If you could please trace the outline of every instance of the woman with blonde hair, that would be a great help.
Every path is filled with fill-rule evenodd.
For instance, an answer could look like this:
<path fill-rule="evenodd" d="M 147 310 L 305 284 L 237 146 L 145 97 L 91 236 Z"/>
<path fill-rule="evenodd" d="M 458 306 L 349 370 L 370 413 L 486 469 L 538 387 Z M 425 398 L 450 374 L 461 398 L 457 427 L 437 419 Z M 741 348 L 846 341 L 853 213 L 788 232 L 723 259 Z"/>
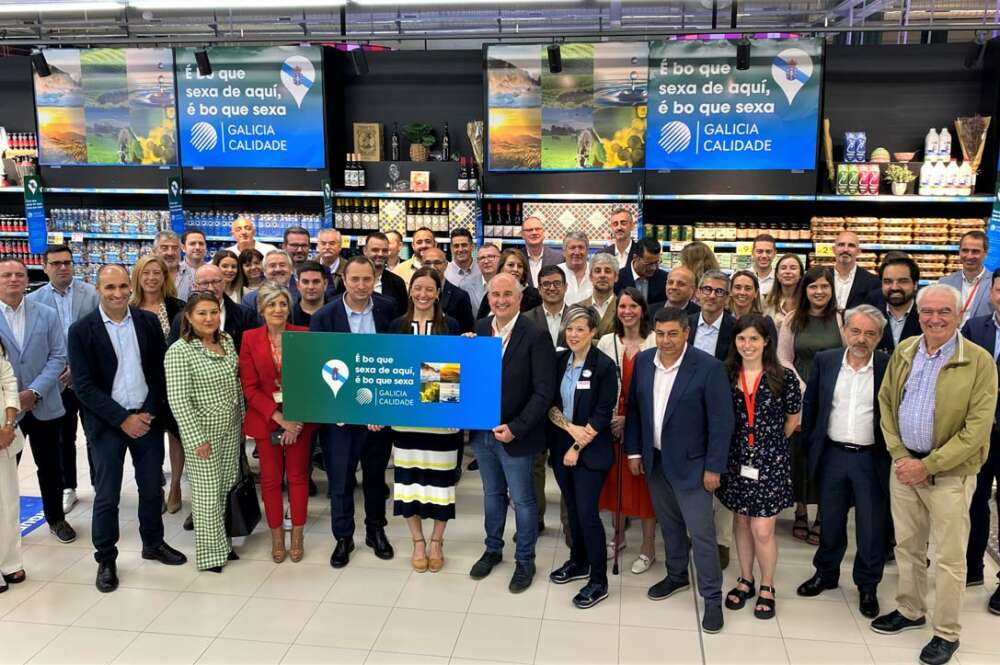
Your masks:
<path fill-rule="evenodd" d="M 720 268 L 718 261 L 713 251 L 706 243 L 699 241 L 694 241 L 685 245 L 680 255 L 681 265 L 691 270 L 695 277 L 695 284 L 700 284 L 701 277 L 706 272 L 710 270 L 719 270 Z"/>
<path fill-rule="evenodd" d="M 159 255 L 145 255 L 137 261 L 130 274 L 131 295 L 129 304 L 150 312 L 156 316 L 165 340 L 169 335 L 171 323 L 184 307 L 184 301 L 177 298 L 175 287 L 164 260 Z M 170 465 L 170 485 L 168 495 L 164 504 L 164 510 L 172 514 L 178 512 L 182 506 L 181 489 L 181 477 L 184 466 L 184 453 L 178 436 L 176 423 L 168 410 L 165 415 L 163 424 L 167 434 Z"/>

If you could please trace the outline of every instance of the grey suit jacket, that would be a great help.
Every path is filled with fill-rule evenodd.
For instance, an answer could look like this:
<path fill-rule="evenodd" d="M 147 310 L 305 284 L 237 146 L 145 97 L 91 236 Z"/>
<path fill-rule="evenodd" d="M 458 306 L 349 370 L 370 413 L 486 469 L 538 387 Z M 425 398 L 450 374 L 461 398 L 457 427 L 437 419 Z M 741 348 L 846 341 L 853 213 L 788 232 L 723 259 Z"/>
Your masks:
<path fill-rule="evenodd" d="M 544 305 L 539 305 L 523 313 L 523 316 L 544 332 L 547 338 L 551 341 L 551 336 L 549 332 Z M 560 331 L 554 344 L 554 348 L 566 348 L 565 336 L 560 326 Z"/>
<path fill-rule="evenodd" d="M 25 299 L 25 327 L 22 347 L 16 342 L 6 317 L 0 313 L 0 336 L 18 381 L 18 391 L 33 390 L 41 396 L 32 412 L 38 420 L 50 420 L 60 417 L 65 413 L 61 396 L 61 385 L 57 379 L 67 365 L 66 339 L 58 313 L 52 308 L 40 303 Z"/>
<path fill-rule="evenodd" d="M 72 317 L 74 322 L 96 309 L 99 304 L 99 298 L 94 286 L 75 277 L 72 283 Z M 55 309 L 58 315 L 57 295 L 52 285 L 48 283 L 27 295 L 26 300 L 40 303 Z"/>
<path fill-rule="evenodd" d="M 558 265 L 564 262 L 564 255 L 562 250 L 558 248 L 544 245 L 542 257 L 542 268 L 552 265 Z M 529 268 L 528 275 L 529 283 L 536 288 L 539 288 Z M 520 248 L 525 254 L 527 256 L 526 248 Z"/>
<path fill-rule="evenodd" d="M 993 310 L 989 295 L 991 288 L 990 275 L 987 271 L 968 308 L 971 313 L 969 318 L 992 315 Z M 955 288 L 961 293 L 963 282 L 963 271 L 960 270 L 939 279 L 939 283 L 949 285 Z"/>

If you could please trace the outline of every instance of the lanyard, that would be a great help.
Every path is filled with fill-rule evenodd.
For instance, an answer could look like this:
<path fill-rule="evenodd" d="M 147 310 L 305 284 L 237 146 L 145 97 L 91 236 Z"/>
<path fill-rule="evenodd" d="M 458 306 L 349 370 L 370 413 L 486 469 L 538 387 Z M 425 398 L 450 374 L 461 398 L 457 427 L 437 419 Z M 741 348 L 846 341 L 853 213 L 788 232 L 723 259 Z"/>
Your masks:
<path fill-rule="evenodd" d="M 979 277 L 977 278 L 976 283 L 972 289 L 963 306 L 960 314 L 964 317 L 965 313 L 970 305 L 971 302 L 975 296 L 978 289 L 982 281 L 983 274 L 981 273 Z"/>
<path fill-rule="evenodd" d="M 745 370 L 741 370 L 741 387 L 745 404 L 747 411 L 747 418 L 749 430 L 748 439 L 748 446 L 753 449 L 754 443 L 754 434 L 755 406 L 756 396 L 761 380 L 764 375 L 764 371 L 761 372 L 754 383 L 752 392 L 748 392 Z"/>
<path fill-rule="evenodd" d="M 280 376 L 282 368 L 282 350 L 276 347 L 271 339 L 269 334 L 268 338 L 272 359 L 278 375 Z"/>

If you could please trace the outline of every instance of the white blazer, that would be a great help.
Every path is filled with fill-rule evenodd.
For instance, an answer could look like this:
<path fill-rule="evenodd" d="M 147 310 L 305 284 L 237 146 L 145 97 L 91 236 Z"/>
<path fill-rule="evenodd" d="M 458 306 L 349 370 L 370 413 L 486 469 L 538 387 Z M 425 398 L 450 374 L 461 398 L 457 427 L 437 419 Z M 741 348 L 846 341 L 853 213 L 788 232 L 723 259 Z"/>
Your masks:
<path fill-rule="evenodd" d="M 0 352 L 0 404 L 5 412 L 7 407 L 20 410 L 20 403 L 18 395 L 18 383 L 12 366 L 5 353 Z M 0 451 L 0 457 L 15 458 L 23 450 L 24 440 L 19 427 L 15 427 L 15 438 L 10 446 Z"/>

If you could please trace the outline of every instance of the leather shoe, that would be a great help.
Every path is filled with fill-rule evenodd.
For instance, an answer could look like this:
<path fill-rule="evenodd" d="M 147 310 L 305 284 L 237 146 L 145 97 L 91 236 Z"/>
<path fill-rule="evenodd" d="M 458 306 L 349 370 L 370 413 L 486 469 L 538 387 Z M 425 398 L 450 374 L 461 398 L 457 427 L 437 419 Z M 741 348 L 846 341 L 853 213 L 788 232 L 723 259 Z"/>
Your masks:
<path fill-rule="evenodd" d="M 702 623 L 702 628 L 706 633 L 713 634 L 720 632 L 724 624 L 724 619 L 721 604 L 717 605 L 706 605 L 705 608 Z"/>
<path fill-rule="evenodd" d="M 720 563 L 720 567 L 723 571 L 728 568 L 730 561 L 730 548 L 728 547 L 719 545 L 718 550 Z"/>
<path fill-rule="evenodd" d="M 502 561 L 502 552 L 494 552 L 487 550 L 473 566 L 470 572 L 470 577 L 475 580 L 481 580 L 488 576 L 494 567 Z"/>
<path fill-rule="evenodd" d="M 926 625 L 926 617 L 921 617 L 914 620 L 907 619 L 897 609 L 890 613 L 882 616 L 871 622 L 870 626 L 873 631 L 877 633 L 890 635 L 899 633 L 906 630 L 917 629 L 921 628 Z"/>
<path fill-rule="evenodd" d="M 390 560 L 394 557 L 394 550 L 387 538 L 384 529 L 380 528 L 367 533 L 365 542 L 367 546 L 373 548 L 375 554 L 379 559 Z"/>
<path fill-rule="evenodd" d="M 839 585 L 838 581 L 825 581 L 818 573 L 813 575 L 810 579 L 800 585 L 797 589 L 797 595 L 804 597 L 814 597 L 820 595 L 823 591 L 836 589 Z"/>
<path fill-rule="evenodd" d="M 535 567 L 533 562 L 516 562 L 515 566 L 515 570 L 509 584 L 509 591 L 512 593 L 521 593 L 529 588 L 533 580 L 535 573 Z"/>
<path fill-rule="evenodd" d="M 877 617 L 879 613 L 879 602 L 875 591 L 860 591 L 859 611 L 862 615 L 867 618 L 873 619 Z"/>
<path fill-rule="evenodd" d="M 171 547 L 165 543 L 161 543 L 159 546 L 151 548 L 144 548 L 142 551 L 142 559 L 155 560 L 163 564 L 173 566 L 182 565 L 187 562 L 187 557 L 181 552 Z"/>
<path fill-rule="evenodd" d="M 580 565 L 572 561 L 568 561 L 550 574 L 550 581 L 556 584 L 564 584 L 574 580 L 585 579 L 589 577 L 589 566 L 584 565 Z"/>
<path fill-rule="evenodd" d="M 930 641 L 920 652 L 919 660 L 926 665 L 943 665 L 948 662 L 959 647 L 959 641 L 950 642 L 939 637 L 935 636 Z"/>
<path fill-rule="evenodd" d="M 188 531 L 192 531 L 194 529 L 193 518 L 193 514 L 189 513 L 182 525 L 184 530 Z"/>
<path fill-rule="evenodd" d="M 973 573 L 967 573 L 966 580 L 966 588 L 984 585 L 984 578 L 981 572 L 977 574 Z"/>
<path fill-rule="evenodd" d="M 354 544 L 353 539 L 348 537 L 337 539 L 337 543 L 335 549 L 332 554 L 330 560 L 330 565 L 334 568 L 341 568 L 347 565 L 349 561 L 349 555 L 354 549 Z"/>
<path fill-rule="evenodd" d="M 118 587 L 119 583 L 117 572 L 116 562 L 112 560 L 100 562 L 99 565 L 96 580 L 96 586 L 98 590 L 103 593 L 107 593 L 115 591 Z"/>
<path fill-rule="evenodd" d="M 1000 615 L 1000 586 L 998 586 L 997 590 L 993 593 L 989 601 L 988 606 L 988 610 L 992 613 L 996 615 Z"/>
<path fill-rule="evenodd" d="M 608 586 L 605 584 L 601 584 L 590 582 L 572 599 L 573 605 L 580 609 L 588 609 L 608 597 Z"/>
<path fill-rule="evenodd" d="M 690 582 L 686 580 L 682 582 L 674 581 L 667 577 L 649 588 L 647 595 L 651 600 L 664 600 L 679 592 L 690 588 Z"/>

